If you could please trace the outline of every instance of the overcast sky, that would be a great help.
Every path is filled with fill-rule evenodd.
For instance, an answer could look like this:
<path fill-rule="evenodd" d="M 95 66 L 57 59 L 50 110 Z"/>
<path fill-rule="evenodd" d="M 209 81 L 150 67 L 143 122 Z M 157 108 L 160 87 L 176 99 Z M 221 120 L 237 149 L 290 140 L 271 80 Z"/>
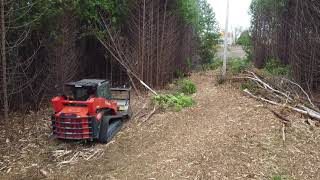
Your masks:
<path fill-rule="evenodd" d="M 249 7 L 252 0 L 230 0 L 230 7 L 229 22 L 230 26 L 229 28 L 233 27 L 233 28 L 241 26 L 244 28 L 248 28 L 250 25 L 250 17 L 248 13 L 249 11 Z M 224 29 L 225 28 L 226 8 L 227 4 L 227 0 L 208 0 L 208 1 L 212 6 L 216 14 L 216 18 L 219 23 L 220 29 Z"/>

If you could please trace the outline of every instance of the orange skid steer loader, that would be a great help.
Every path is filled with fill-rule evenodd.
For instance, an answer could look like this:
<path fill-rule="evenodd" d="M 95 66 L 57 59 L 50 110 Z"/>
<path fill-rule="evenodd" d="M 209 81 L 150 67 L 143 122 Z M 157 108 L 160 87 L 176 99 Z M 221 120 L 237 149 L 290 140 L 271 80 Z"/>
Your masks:
<path fill-rule="evenodd" d="M 59 139 L 74 140 L 87 140 L 92 141 L 97 139 L 100 143 L 108 143 L 116 134 L 121 128 L 125 119 L 130 118 L 131 111 L 130 106 L 130 88 L 111 88 L 109 82 L 105 80 L 95 79 L 85 79 L 75 82 L 71 82 L 66 84 L 72 95 L 70 96 L 64 95 L 55 97 L 51 100 L 52 102 L 55 113 L 51 117 L 53 136 Z"/>

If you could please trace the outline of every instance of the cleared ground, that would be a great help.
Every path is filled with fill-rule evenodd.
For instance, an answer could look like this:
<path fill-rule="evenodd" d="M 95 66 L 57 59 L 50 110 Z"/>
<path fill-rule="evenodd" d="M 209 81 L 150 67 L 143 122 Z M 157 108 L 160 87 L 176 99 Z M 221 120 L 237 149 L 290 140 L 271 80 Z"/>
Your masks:
<path fill-rule="evenodd" d="M 320 130 L 312 124 L 308 125 L 298 116 L 288 116 L 292 123 L 285 131 L 285 141 L 283 141 L 282 123 L 262 104 L 243 95 L 235 85 L 228 84 L 216 85 L 214 72 L 202 72 L 192 74 L 191 79 L 197 84 L 198 92 L 193 96 L 196 103 L 193 107 L 185 109 L 180 112 L 164 112 L 156 114 L 146 122 L 142 123 L 142 119 L 137 119 L 128 122 L 119 135 L 108 145 L 95 144 L 91 145 L 71 144 L 53 140 L 48 140 L 50 131 L 46 118 L 46 111 L 39 115 L 43 119 L 38 122 L 39 131 L 28 129 L 17 134 L 16 140 L 4 143 L 5 139 L 1 139 L 2 143 L 1 151 L 0 178 L 20 178 L 33 179 L 37 178 L 60 179 L 270 179 L 277 176 L 287 177 L 289 179 L 320 179 L 320 159 L 319 144 Z"/>
<path fill-rule="evenodd" d="M 229 46 L 228 49 L 228 58 L 245 58 L 246 56 L 245 52 L 244 51 L 241 46 Z M 223 59 L 224 51 L 224 47 L 222 46 L 221 45 L 218 49 L 217 53 L 217 57 L 221 59 Z"/>

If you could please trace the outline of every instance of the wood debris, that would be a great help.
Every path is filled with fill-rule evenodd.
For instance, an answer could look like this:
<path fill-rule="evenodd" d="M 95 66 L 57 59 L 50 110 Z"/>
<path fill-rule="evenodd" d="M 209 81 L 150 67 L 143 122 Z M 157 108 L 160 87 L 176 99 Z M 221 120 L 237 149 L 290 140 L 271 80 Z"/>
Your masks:
<path fill-rule="evenodd" d="M 281 108 L 286 108 L 304 115 L 308 116 L 314 120 L 320 121 L 320 112 L 311 100 L 310 96 L 306 92 L 301 86 L 294 82 L 290 80 L 284 78 L 279 82 L 283 84 L 286 80 L 286 85 L 290 87 L 286 89 L 281 87 L 281 85 L 275 83 L 280 81 L 272 81 L 275 84 L 271 84 L 271 82 L 264 81 L 262 77 L 260 77 L 255 73 L 248 70 L 245 78 L 249 80 L 257 85 L 256 88 L 258 88 L 255 93 L 255 94 L 248 89 L 244 89 L 243 92 L 255 99 L 263 101 Z M 293 86 L 297 86 L 300 92 L 295 91 L 296 88 L 289 88 Z M 284 119 L 283 117 L 279 117 L 279 114 L 275 115 L 280 118 Z M 303 95 L 306 98 L 299 98 Z M 307 101 L 303 100 L 307 98 Z M 292 95 L 295 94 L 295 96 Z"/>

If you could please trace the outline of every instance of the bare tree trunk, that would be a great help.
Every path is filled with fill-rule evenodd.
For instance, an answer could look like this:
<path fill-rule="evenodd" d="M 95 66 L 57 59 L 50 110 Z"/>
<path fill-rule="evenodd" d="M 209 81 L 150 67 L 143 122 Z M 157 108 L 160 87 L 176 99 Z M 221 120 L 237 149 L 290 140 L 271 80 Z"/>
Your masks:
<path fill-rule="evenodd" d="M 109 38 L 99 39 L 102 44 L 109 52 L 113 57 L 118 62 L 126 69 L 128 73 L 138 80 L 138 82 L 142 81 L 152 88 L 158 88 L 172 81 L 177 70 L 180 69 L 184 70 L 186 66 L 187 52 L 182 56 L 177 52 L 190 46 L 190 43 L 184 43 L 184 33 L 183 28 L 187 26 L 182 26 L 184 22 L 181 16 L 176 13 L 177 8 L 175 2 L 170 0 L 137 0 L 132 4 L 129 17 L 126 23 L 127 23 L 128 31 L 120 32 L 110 32 L 111 23 L 104 21 L 107 17 L 102 20 L 108 33 Z M 121 38 L 127 45 L 123 47 L 120 43 Z M 145 87 L 144 85 L 139 87 Z"/>
<path fill-rule="evenodd" d="M 1 51 L 2 69 L 2 85 L 3 97 L 4 115 L 4 119 L 7 123 L 8 119 L 8 114 L 9 110 L 8 99 L 7 80 L 7 75 L 6 70 L 7 72 L 6 47 L 6 36 L 5 17 L 5 9 L 4 7 L 6 3 L 5 4 L 5 0 L 1 0 Z"/>
<path fill-rule="evenodd" d="M 144 79 L 145 75 L 144 77 L 144 64 L 145 58 L 144 60 L 145 54 L 145 37 L 146 39 L 145 35 L 146 19 L 145 21 L 146 17 L 146 2 L 147 1 L 143 0 L 143 10 L 142 25 L 142 49 L 141 53 L 142 53 L 141 59 L 142 57 L 141 64 L 141 73 L 140 71 L 142 79 Z"/>
<path fill-rule="evenodd" d="M 167 4 L 168 0 L 165 0 L 164 9 L 163 17 L 162 32 L 160 43 L 161 43 L 160 46 L 160 60 L 163 60 L 163 55 L 164 57 L 163 50 L 164 42 L 163 44 L 165 34 L 166 20 L 167 8 Z M 160 70 L 159 68 L 159 73 L 161 73 L 157 75 L 161 77 L 163 73 L 161 68 Z M 162 87 L 164 83 L 164 79 L 162 77 L 161 80 L 160 84 Z"/>

